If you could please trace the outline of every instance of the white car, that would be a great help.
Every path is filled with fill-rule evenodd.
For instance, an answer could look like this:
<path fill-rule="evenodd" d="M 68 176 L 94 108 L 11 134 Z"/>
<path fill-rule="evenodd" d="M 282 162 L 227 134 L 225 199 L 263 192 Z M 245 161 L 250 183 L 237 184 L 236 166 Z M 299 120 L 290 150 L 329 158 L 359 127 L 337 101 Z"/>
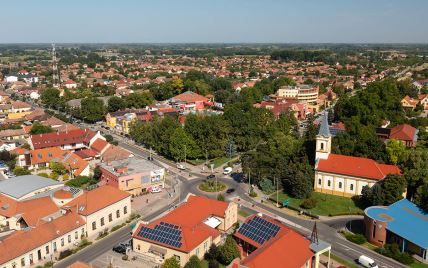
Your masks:
<path fill-rule="evenodd" d="M 231 174 L 233 170 L 232 167 L 227 167 L 225 168 L 224 169 L 223 174 L 226 175 L 230 174 L 230 172 Z"/>
<path fill-rule="evenodd" d="M 185 170 L 186 169 L 184 165 L 182 164 L 177 164 L 177 168 L 181 170 Z"/>
<path fill-rule="evenodd" d="M 162 191 L 161 187 L 152 187 L 150 191 L 152 193 L 158 193 L 162 192 Z"/>

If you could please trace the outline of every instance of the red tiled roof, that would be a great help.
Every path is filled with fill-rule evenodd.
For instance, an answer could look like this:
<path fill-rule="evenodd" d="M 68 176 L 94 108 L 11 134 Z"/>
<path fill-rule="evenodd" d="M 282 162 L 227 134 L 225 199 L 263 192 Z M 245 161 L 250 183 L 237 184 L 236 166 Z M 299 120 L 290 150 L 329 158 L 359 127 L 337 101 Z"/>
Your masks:
<path fill-rule="evenodd" d="M 93 137 L 97 134 L 95 132 L 88 129 L 76 129 L 67 131 L 59 132 L 55 132 L 43 134 L 33 135 L 32 134 L 31 139 L 34 149 L 38 149 L 42 148 L 59 146 L 64 145 L 75 143 L 88 143 L 92 137 Z"/>
<path fill-rule="evenodd" d="M 189 91 L 188 91 L 181 94 L 174 96 L 173 99 L 175 99 L 188 103 L 201 102 L 205 102 L 209 101 L 209 99 L 203 96 L 193 92 Z"/>
<path fill-rule="evenodd" d="M 97 188 L 93 190 L 85 192 L 62 207 L 71 207 L 75 206 L 84 207 L 83 211 L 79 209 L 79 214 L 87 216 L 93 213 L 109 206 L 126 198 L 130 197 L 129 193 L 122 191 L 112 186 L 106 185 Z"/>
<path fill-rule="evenodd" d="M 75 154 L 84 159 L 88 158 L 92 158 L 96 156 L 97 154 L 96 152 L 91 149 L 85 149 L 77 151 L 76 150 Z"/>
<path fill-rule="evenodd" d="M 384 179 L 388 174 L 401 174 L 400 170 L 397 166 L 380 164 L 373 160 L 368 158 L 348 156 L 335 154 L 330 154 L 328 159 L 320 159 L 316 168 L 317 172 L 318 171 L 333 173 L 371 179 L 378 180 Z"/>
<path fill-rule="evenodd" d="M 134 237 L 139 239 L 162 245 L 169 248 L 174 248 L 183 252 L 189 252 L 206 239 L 211 236 L 214 238 L 220 235 L 219 231 L 203 223 L 207 218 L 214 215 L 223 218 L 225 217 L 225 212 L 229 205 L 228 203 L 199 196 L 189 196 L 187 202 L 163 217 L 147 225 L 142 224 L 135 230 Z M 142 227 L 146 227 L 153 228 L 162 221 L 179 226 L 182 232 L 181 247 L 177 248 L 155 241 L 153 241 L 137 236 Z"/>
<path fill-rule="evenodd" d="M 78 215 L 74 213 L 67 213 L 67 214 L 51 221 L 38 225 L 37 228 L 32 228 L 27 231 L 17 231 L 0 242 L 0 259 L 0 263 L 5 263 L 49 242 L 69 232 L 81 227 L 85 224 L 84 220 Z"/>
<path fill-rule="evenodd" d="M 400 124 L 402 125 L 398 125 L 392 128 L 391 129 L 389 137 L 391 139 L 403 140 L 412 141 L 414 140 L 417 129 L 407 124 Z"/>
<path fill-rule="evenodd" d="M 106 141 L 100 138 L 97 139 L 92 143 L 91 148 L 92 149 L 97 152 L 100 153 L 104 150 L 105 147 L 109 145 L 110 144 Z"/>

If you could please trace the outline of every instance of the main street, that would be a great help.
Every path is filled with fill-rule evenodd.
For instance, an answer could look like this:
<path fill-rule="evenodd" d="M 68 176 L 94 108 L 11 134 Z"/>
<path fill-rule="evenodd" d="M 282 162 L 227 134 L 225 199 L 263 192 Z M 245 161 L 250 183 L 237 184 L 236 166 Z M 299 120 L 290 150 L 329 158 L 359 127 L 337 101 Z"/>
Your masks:
<path fill-rule="evenodd" d="M 337 229 L 332 227 L 341 227 L 345 225 L 347 221 L 346 217 L 328 222 L 317 221 L 318 238 L 331 244 L 332 248 L 332 253 L 353 263 L 361 255 L 365 255 L 371 257 L 376 260 L 380 267 L 407 267 L 389 258 L 383 256 L 363 247 L 348 241 L 339 234 Z M 315 221 L 291 215 L 267 205 L 257 202 L 248 196 L 247 191 L 247 185 L 244 183 L 240 183 L 230 178 L 219 178 L 219 181 L 226 183 L 228 187 L 236 190 L 234 194 L 235 195 L 248 203 L 248 206 L 241 206 L 242 209 L 251 213 L 255 213 L 261 210 L 267 211 L 279 217 L 287 220 L 286 225 L 290 222 L 301 227 L 297 230 L 306 236 L 310 236 Z M 159 216 L 176 205 L 190 193 L 202 195 L 202 193 L 197 189 L 197 185 L 206 178 L 199 173 L 178 170 L 172 162 L 162 157 L 151 154 L 154 162 L 167 168 L 170 174 L 175 175 L 180 181 L 179 193 L 176 195 L 173 203 L 143 218 L 144 221 L 149 221 Z M 90 262 L 110 250 L 116 244 L 127 240 L 131 238 L 130 227 L 125 227 L 90 246 L 58 263 L 54 267 L 66 267 L 75 261 L 79 260 L 85 262 Z M 132 152 L 136 157 L 149 158 L 149 152 L 129 142 L 125 141 L 127 139 L 117 135 L 113 135 L 119 142 L 120 146 Z"/>

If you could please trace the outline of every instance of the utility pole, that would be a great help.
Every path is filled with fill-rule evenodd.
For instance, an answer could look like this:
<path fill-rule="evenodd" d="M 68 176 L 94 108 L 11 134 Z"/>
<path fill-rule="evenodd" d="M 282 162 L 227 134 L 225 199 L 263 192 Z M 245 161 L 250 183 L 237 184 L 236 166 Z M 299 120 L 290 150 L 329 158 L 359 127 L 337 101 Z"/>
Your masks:
<path fill-rule="evenodd" d="M 249 183 L 248 181 L 249 185 L 249 195 L 251 192 L 251 176 L 250 178 L 251 174 L 251 170 L 249 167 L 248 179 L 249 177 Z"/>
<path fill-rule="evenodd" d="M 185 160 L 184 158 L 186 164 L 187 162 L 187 147 L 188 146 L 184 145 L 184 154 Z"/>
<path fill-rule="evenodd" d="M 279 207 L 278 202 L 278 182 L 275 180 L 277 180 L 275 176 L 274 179 L 276 182 L 276 206 Z"/>

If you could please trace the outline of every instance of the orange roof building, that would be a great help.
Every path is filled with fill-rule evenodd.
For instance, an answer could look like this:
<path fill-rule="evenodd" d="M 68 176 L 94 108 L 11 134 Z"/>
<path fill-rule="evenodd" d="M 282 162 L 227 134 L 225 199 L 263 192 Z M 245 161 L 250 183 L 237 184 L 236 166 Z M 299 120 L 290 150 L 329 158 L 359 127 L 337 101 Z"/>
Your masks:
<path fill-rule="evenodd" d="M 331 246 L 323 241 L 318 240 L 312 241 L 300 234 L 284 225 L 280 221 L 261 215 L 253 215 L 248 217 L 234 235 L 242 253 L 242 260 L 237 259 L 228 266 L 238 268 L 243 267 L 248 268 L 271 267 L 291 268 L 310 267 L 318 267 L 320 255 L 330 250 Z"/>
<path fill-rule="evenodd" d="M 351 197 L 356 195 L 360 195 L 363 187 L 366 186 L 372 187 L 377 182 L 384 179 L 388 174 L 401 174 L 401 170 L 397 166 L 391 165 L 381 164 L 369 158 L 332 154 L 331 151 L 332 135 L 328 123 L 327 113 L 325 113 L 321 121 L 319 131 L 316 140 L 316 157 L 315 170 L 314 191 L 347 197 Z"/>
<path fill-rule="evenodd" d="M 133 250 L 143 254 L 149 252 L 164 258 L 168 258 L 174 256 L 178 256 L 181 265 L 184 266 L 192 255 L 202 258 L 212 244 L 219 244 L 221 233 L 231 228 L 237 221 L 237 204 L 233 203 L 228 203 L 199 196 L 189 196 L 187 202 L 161 218 L 148 224 L 140 223 L 133 233 Z"/>

